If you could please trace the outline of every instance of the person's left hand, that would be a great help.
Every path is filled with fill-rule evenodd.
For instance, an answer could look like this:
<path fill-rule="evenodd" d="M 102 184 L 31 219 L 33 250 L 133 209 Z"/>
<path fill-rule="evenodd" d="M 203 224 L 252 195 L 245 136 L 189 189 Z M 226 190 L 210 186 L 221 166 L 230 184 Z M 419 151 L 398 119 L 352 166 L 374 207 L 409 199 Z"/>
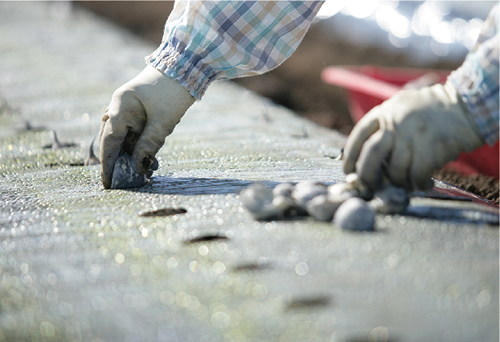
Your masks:
<path fill-rule="evenodd" d="M 348 138 L 344 152 L 344 162 L 343 169 L 346 174 L 355 172 L 373 191 L 381 185 L 382 176 L 386 176 L 391 183 L 409 190 L 432 188 L 433 184 L 431 177 L 434 170 L 441 168 L 448 162 L 457 158 L 460 152 L 469 152 L 484 144 L 484 140 L 470 114 L 451 83 L 414 90 L 402 91 L 369 112 L 356 124 Z"/>

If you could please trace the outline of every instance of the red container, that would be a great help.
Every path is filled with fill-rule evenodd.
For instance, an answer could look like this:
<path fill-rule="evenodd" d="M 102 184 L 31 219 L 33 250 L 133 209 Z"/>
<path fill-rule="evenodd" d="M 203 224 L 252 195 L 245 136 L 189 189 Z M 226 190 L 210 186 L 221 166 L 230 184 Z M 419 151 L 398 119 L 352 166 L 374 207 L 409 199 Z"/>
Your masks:
<path fill-rule="evenodd" d="M 408 83 L 419 79 L 425 75 L 432 75 L 440 84 L 445 82 L 449 72 L 427 69 L 397 68 L 384 68 L 372 66 L 344 66 L 340 67 L 328 67 L 323 69 L 321 76 L 325 83 L 343 87 L 347 90 L 349 98 L 349 107 L 351 116 L 354 122 L 359 121 L 370 109 L 386 100 L 399 91 Z M 499 142 L 493 146 L 485 145 L 469 153 L 461 153 L 457 160 L 446 164 L 444 168 L 458 172 L 464 175 L 482 174 L 499 179 Z"/>

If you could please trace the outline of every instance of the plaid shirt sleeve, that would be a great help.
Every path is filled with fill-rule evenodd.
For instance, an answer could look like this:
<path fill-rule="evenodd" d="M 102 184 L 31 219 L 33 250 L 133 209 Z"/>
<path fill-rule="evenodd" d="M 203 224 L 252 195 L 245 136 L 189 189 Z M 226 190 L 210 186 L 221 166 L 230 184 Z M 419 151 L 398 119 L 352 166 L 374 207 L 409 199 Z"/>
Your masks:
<path fill-rule="evenodd" d="M 146 60 L 148 64 L 177 80 L 197 99 L 201 99 L 209 84 L 215 80 L 226 79 L 262 74 L 278 66 L 288 58 L 295 50 L 304 36 L 323 1 L 210 1 L 182 0 L 175 3 L 174 8 L 166 23 L 162 43 Z"/>
<path fill-rule="evenodd" d="M 449 80 L 454 85 L 473 117 L 477 126 L 488 144 L 493 145 L 499 138 L 499 35 L 499 5 L 495 5 L 484 24 L 475 46 L 470 51 L 461 67 L 456 70 L 449 76 Z"/>

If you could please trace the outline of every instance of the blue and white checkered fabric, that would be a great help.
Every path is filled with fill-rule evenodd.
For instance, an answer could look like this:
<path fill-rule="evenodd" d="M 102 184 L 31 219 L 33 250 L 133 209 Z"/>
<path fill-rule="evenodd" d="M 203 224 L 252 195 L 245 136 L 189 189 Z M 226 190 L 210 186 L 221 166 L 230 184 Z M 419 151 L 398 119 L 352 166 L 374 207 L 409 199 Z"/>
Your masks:
<path fill-rule="evenodd" d="M 499 42 L 500 38 L 499 31 L 499 5 L 495 5 L 484 24 L 475 46 L 469 53 L 461 67 L 452 73 L 448 78 L 457 89 L 463 100 L 473 117 L 486 142 L 492 146 L 499 138 Z"/>
<path fill-rule="evenodd" d="M 218 79 L 226 79 L 261 74 L 278 66 L 290 56 L 299 44 L 321 6 L 322 1 L 189 1 L 184 0 L 175 2 L 174 9 L 166 23 L 162 43 L 156 51 L 146 58 L 147 63 L 180 82 L 195 98 L 200 99 L 211 82 Z"/>

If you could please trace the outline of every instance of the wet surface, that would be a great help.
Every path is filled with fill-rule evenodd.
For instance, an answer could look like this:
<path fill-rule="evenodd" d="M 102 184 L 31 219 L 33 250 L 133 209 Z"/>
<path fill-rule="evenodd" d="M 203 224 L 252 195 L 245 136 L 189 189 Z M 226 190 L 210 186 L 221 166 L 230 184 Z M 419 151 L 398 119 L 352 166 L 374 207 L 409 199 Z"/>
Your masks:
<path fill-rule="evenodd" d="M 406 215 L 430 219 L 434 219 L 442 221 L 459 222 L 478 224 L 485 224 L 499 227 L 499 218 L 497 212 L 486 211 L 474 209 L 461 209 L 438 206 L 419 205 L 417 206 L 410 206 L 404 215 Z"/>
<path fill-rule="evenodd" d="M 238 194 L 243 189 L 253 182 L 235 179 L 199 178 L 170 177 L 160 176 L 155 176 L 151 181 L 151 187 L 141 189 L 141 191 L 155 193 L 160 193 L 174 195 L 193 195 L 216 194 Z"/>
<path fill-rule="evenodd" d="M 307 219 L 286 221 L 257 222 L 244 210 L 238 195 L 243 188 L 257 181 L 273 187 L 279 183 L 315 179 L 327 184 L 344 181 L 340 162 L 323 156 L 338 156 L 346 137 L 307 122 L 292 113 L 224 81 L 212 85 L 203 101 L 192 107 L 158 154 L 159 168 L 146 186 L 136 190 L 104 190 L 100 182 L 100 166 L 69 166 L 88 157 L 88 145 L 99 129 L 100 119 L 115 88 L 143 69 L 143 57 L 155 49 L 85 12 L 75 11 L 68 2 L 31 3 L 1 2 L 0 7 L 0 91 L 10 107 L 19 111 L 0 115 L 0 341 L 245 341 L 347 341 L 351 340 L 418 341 L 498 341 L 498 225 L 396 215 L 376 215 L 376 232 L 345 232 L 334 225 Z M 442 207 L 458 210 L 491 212 L 497 210 L 481 201 L 456 201 L 415 197 L 410 205 Z M 78 145 L 67 149 L 42 149 L 52 138 L 50 130 L 57 130 L 61 142 L 72 141 Z M 140 214 L 170 208 L 183 208 L 188 212 L 167 216 L 144 217 Z M 26 120 L 46 126 L 48 131 L 17 132 Z M 299 309 L 287 309 L 294 302 Z"/>

